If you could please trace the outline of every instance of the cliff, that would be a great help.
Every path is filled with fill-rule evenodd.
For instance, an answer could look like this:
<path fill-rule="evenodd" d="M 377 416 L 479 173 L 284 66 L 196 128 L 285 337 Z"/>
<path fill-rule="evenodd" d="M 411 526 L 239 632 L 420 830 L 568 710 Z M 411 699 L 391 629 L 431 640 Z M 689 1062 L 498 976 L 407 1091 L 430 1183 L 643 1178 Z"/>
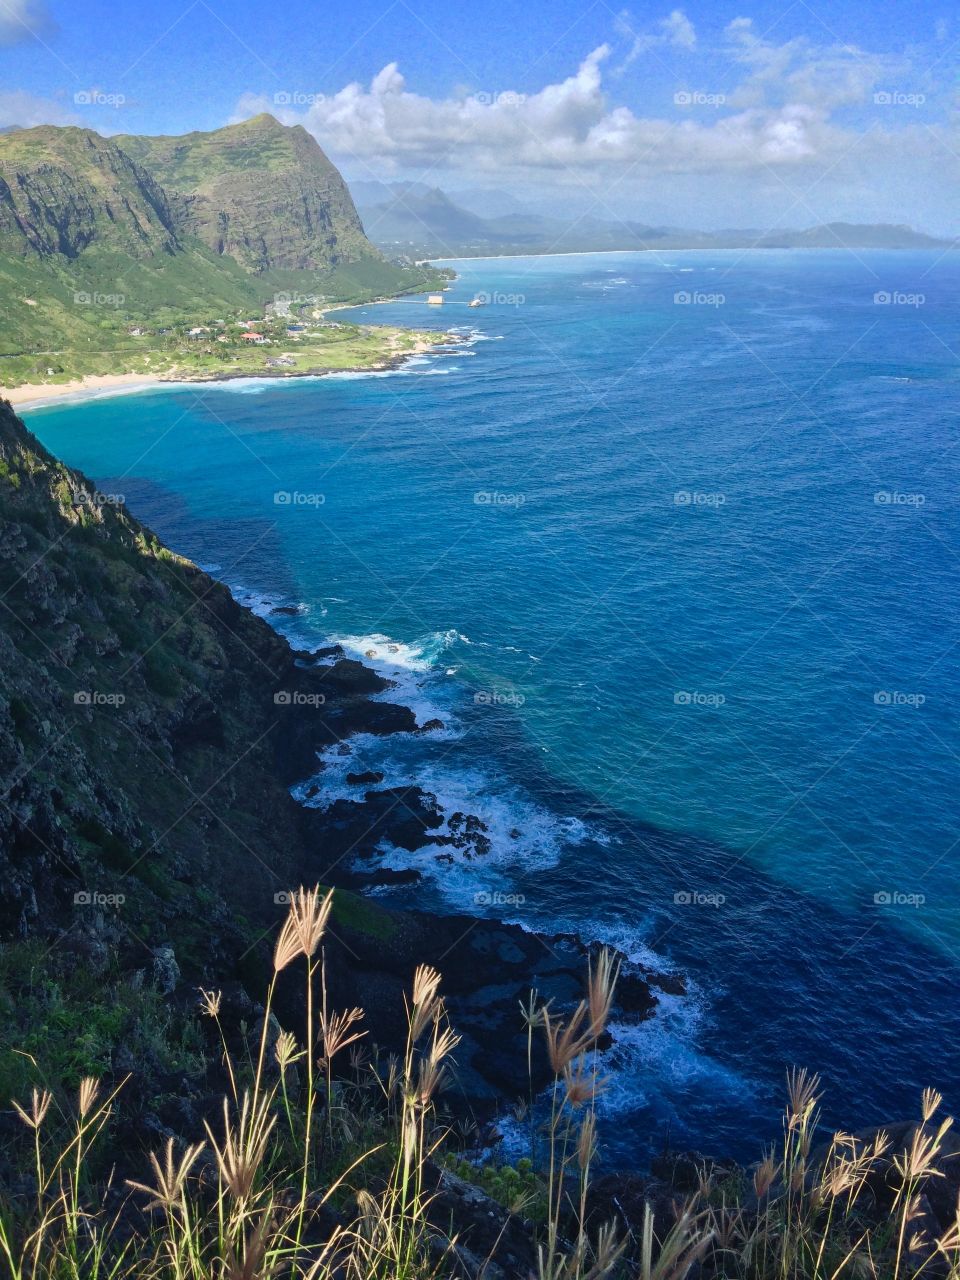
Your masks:
<path fill-rule="evenodd" d="M 284 127 L 268 114 L 218 130 L 171 137 L 121 137 L 118 144 L 152 173 L 170 196 L 178 227 L 218 253 L 232 257 L 248 270 L 262 272 L 274 269 L 320 270 L 365 258 L 381 259 L 379 252 L 368 242 L 345 182 L 311 135 L 300 126 Z"/>

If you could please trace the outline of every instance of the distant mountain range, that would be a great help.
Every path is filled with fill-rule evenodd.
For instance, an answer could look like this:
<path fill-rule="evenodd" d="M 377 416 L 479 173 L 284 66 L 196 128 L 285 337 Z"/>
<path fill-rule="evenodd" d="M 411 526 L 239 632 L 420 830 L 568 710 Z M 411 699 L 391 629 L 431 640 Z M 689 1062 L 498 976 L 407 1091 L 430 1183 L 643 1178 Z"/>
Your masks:
<path fill-rule="evenodd" d="M 0 310 L 4 316 L 2 351 L 95 344 L 104 325 L 122 320 L 193 317 L 258 308 L 281 289 L 352 301 L 428 286 L 425 274 L 394 265 L 366 237 L 351 196 L 341 175 L 302 126 L 286 127 L 267 114 L 219 130 L 176 137 L 101 136 L 87 128 L 45 126 L 0 133 Z"/>
<path fill-rule="evenodd" d="M 628 220 L 621 222 L 587 216 L 560 218 L 529 209 L 507 192 L 475 190 L 449 194 L 416 182 L 391 184 L 358 182 L 351 186 L 368 237 L 388 253 L 406 253 L 413 257 L 450 257 L 477 254 L 537 253 L 624 249 L 769 248 L 948 248 L 951 243 L 901 225 L 831 223 L 800 230 L 733 229 L 707 232 L 675 227 L 658 227 Z"/>

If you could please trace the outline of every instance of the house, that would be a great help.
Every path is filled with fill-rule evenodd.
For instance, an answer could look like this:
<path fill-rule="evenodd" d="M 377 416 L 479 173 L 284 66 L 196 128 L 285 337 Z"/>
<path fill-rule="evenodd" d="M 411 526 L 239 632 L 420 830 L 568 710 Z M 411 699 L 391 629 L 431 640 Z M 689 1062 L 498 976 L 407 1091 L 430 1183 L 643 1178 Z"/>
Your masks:
<path fill-rule="evenodd" d="M 267 340 L 263 335 L 257 332 L 249 331 L 240 335 L 243 340 L 261 345 L 265 343 Z"/>
<path fill-rule="evenodd" d="M 445 302 L 442 294 L 430 294 L 427 300 L 429 305 L 441 305 Z"/>
<path fill-rule="evenodd" d="M 188 336 L 195 339 L 203 336 L 209 331 L 205 328 L 200 326 L 189 329 Z"/>
<path fill-rule="evenodd" d="M 143 336 L 148 332 L 145 328 L 137 326 L 129 328 L 128 332 L 129 336 Z"/>

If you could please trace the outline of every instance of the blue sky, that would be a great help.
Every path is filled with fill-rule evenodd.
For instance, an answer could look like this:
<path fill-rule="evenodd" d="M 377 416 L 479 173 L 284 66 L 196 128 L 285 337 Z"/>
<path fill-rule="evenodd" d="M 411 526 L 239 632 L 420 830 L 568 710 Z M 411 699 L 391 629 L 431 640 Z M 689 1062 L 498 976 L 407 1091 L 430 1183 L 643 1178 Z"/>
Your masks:
<path fill-rule="evenodd" d="M 489 0 L 482 5 L 440 0 L 356 0 L 349 4 L 196 0 L 151 5 L 100 0 L 0 0 L 0 124 L 80 123 L 104 132 L 176 132 L 213 128 L 263 109 L 309 128 L 350 179 L 417 179 L 448 189 L 476 186 L 507 189 L 542 208 L 557 204 L 611 216 L 690 226 L 799 226 L 822 220 L 903 221 L 945 235 L 960 232 L 955 209 L 960 183 L 960 19 L 945 3 L 747 3 L 642 5 L 566 0 Z"/>

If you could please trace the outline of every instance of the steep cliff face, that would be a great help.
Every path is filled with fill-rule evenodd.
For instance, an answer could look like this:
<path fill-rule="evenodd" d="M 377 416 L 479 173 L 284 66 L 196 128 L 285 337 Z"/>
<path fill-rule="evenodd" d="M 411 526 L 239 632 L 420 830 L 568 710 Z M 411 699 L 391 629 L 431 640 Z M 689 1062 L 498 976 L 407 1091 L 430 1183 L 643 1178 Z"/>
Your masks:
<path fill-rule="evenodd" d="M 105 139 L 88 129 L 44 127 L 13 132 L 0 138 L 0 253 L 21 257 L 59 255 L 73 260 L 91 246 L 141 259 L 172 253 L 179 247 L 170 201 L 158 182 L 113 141 Z"/>
<path fill-rule="evenodd" d="M 267 625 L 237 606 L 227 590 L 166 549 L 110 495 L 97 494 L 95 484 L 53 459 L 0 401 L 0 777 L 4 778 L 0 816 L 0 939 L 65 932 L 90 942 L 105 924 L 107 936 L 160 944 L 172 925 L 201 968 L 217 949 L 215 920 L 275 917 L 273 896 L 298 874 L 296 809 L 276 775 L 272 732 L 278 718 L 272 692 L 294 664 L 290 649 Z M 123 909 L 108 910 L 119 894 Z"/>
<path fill-rule="evenodd" d="M 176 137 L 121 137 L 117 142 L 153 174 L 170 195 L 178 226 L 220 254 L 230 255 L 250 271 L 324 269 L 380 254 L 368 242 L 345 182 L 311 135 L 301 127 L 284 127 L 268 114 L 212 132 L 198 132 Z"/>

